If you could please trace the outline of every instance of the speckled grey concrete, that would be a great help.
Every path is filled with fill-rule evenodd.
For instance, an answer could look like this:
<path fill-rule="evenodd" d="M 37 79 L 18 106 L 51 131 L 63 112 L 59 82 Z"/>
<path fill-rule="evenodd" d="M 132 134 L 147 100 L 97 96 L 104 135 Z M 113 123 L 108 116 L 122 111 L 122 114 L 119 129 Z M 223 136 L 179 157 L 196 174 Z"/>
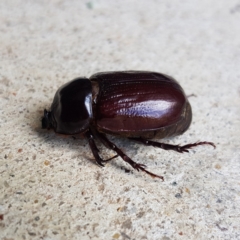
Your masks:
<path fill-rule="evenodd" d="M 85 1 L 69 1 L 65 0 L 41 1 L 8 0 L 0 2 L 0 139 L 0 238 L 5 240 L 14 239 L 120 239 L 143 239 L 158 240 L 181 239 L 240 239 L 240 65 L 240 0 L 226 0 L 148 1 L 105 1 L 101 0 Z M 189 130 L 183 135 L 173 139 L 167 139 L 166 142 L 184 144 L 201 140 L 212 141 L 218 146 L 215 150 L 210 146 L 198 147 L 186 155 L 142 146 L 123 139 L 111 138 L 115 143 L 135 160 L 147 165 L 149 170 L 165 177 L 165 181 L 154 179 L 143 173 L 134 171 L 118 157 L 103 169 L 94 164 L 93 157 L 85 140 L 60 137 L 49 131 L 42 130 L 40 120 L 45 107 L 49 108 L 55 91 L 64 83 L 78 76 L 88 76 L 99 71 L 113 71 L 116 70 L 146 70 L 162 72 L 175 77 L 184 88 L 187 94 L 195 93 L 197 97 L 190 98 L 193 110 L 193 121 Z M 103 157 L 112 156 L 112 152 L 101 147 Z"/>

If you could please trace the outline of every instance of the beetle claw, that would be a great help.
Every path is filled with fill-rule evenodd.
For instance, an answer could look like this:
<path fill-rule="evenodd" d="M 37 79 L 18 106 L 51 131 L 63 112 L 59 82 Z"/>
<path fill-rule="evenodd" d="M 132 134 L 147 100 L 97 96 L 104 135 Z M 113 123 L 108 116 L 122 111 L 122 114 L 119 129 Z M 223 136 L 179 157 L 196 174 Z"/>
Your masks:
<path fill-rule="evenodd" d="M 139 172 L 139 169 L 143 169 L 141 168 L 145 169 L 147 166 L 144 164 L 137 164 L 136 168 Z"/>
<path fill-rule="evenodd" d="M 132 167 L 138 171 L 141 170 L 145 169 L 147 166 L 144 164 L 140 164 L 133 162 L 135 163 L 131 164 Z"/>
<path fill-rule="evenodd" d="M 100 158 L 101 159 L 96 160 L 98 165 L 102 167 L 105 167 L 104 163 L 103 165 L 104 160 Z"/>
<path fill-rule="evenodd" d="M 202 145 L 210 145 L 214 147 L 215 148 L 216 148 L 215 144 L 211 142 L 207 142 L 206 141 L 202 142 L 197 142 L 192 144 L 188 144 L 183 146 L 179 146 L 177 147 L 177 151 L 181 153 L 186 152 L 190 152 L 187 150 L 197 146 Z"/>
<path fill-rule="evenodd" d="M 190 151 L 186 149 L 181 147 L 178 147 L 177 152 L 182 153 L 187 152 L 188 153 Z"/>

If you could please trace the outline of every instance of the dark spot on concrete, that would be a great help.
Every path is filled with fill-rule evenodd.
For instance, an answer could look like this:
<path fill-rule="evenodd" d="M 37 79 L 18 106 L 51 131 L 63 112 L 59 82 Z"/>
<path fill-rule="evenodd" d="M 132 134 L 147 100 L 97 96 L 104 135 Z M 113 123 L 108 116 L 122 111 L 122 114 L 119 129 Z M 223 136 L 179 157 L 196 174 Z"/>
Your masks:
<path fill-rule="evenodd" d="M 177 198 L 182 198 L 182 195 L 179 193 L 178 193 L 174 196 Z"/>
<path fill-rule="evenodd" d="M 129 219 L 125 221 L 122 223 L 122 228 L 132 229 L 130 228 L 132 228 L 132 221 Z"/>

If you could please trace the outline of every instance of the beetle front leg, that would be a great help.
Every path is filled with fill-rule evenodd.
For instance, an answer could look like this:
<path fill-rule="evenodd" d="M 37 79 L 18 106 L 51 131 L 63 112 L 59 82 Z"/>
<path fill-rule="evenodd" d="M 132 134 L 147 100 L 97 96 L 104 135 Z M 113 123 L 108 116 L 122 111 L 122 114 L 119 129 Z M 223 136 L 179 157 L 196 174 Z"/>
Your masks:
<path fill-rule="evenodd" d="M 120 149 L 105 136 L 106 135 L 98 132 L 98 136 L 99 140 L 100 140 L 111 149 L 115 151 L 123 160 L 129 164 L 135 169 L 138 171 L 140 170 L 148 174 L 152 177 L 156 177 L 162 179 L 164 182 L 164 178 L 163 177 L 150 172 L 145 169 L 146 165 L 142 164 L 139 164 L 135 162 L 131 159 Z"/>
<path fill-rule="evenodd" d="M 100 157 L 99 152 L 99 150 L 96 145 L 94 140 L 94 136 L 88 129 L 88 131 L 84 133 L 85 138 L 87 139 L 90 147 L 95 159 L 98 164 L 99 165 L 103 167 L 104 167 L 104 164 L 103 163 L 107 162 L 119 156 L 117 155 L 116 155 L 108 159 L 104 160 Z"/>
<path fill-rule="evenodd" d="M 140 138 L 130 138 L 128 139 L 143 143 L 144 145 L 156 147 L 161 148 L 165 150 L 171 150 L 176 151 L 180 153 L 186 152 L 190 152 L 188 150 L 194 147 L 201 145 L 210 145 L 216 148 L 215 144 L 211 142 L 205 142 L 207 141 L 202 142 L 198 142 L 191 144 L 187 144 L 182 146 L 178 145 L 174 145 L 163 143 L 152 141 L 146 139 Z"/>
<path fill-rule="evenodd" d="M 94 137 L 90 131 L 88 131 L 84 133 L 85 138 L 87 139 L 92 152 L 96 161 L 99 165 L 103 167 L 104 166 L 103 161 L 103 160 L 99 155 L 99 150 L 96 145 L 94 139 Z"/>

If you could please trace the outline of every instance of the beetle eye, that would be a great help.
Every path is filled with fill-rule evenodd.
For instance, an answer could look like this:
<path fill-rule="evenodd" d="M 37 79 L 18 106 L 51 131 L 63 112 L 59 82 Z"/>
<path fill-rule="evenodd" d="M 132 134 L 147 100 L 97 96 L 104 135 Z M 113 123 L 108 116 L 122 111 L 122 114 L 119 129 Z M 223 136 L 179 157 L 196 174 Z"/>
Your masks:
<path fill-rule="evenodd" d="M 47 129 L 45 128 L 50 129 L 52 126 L 51 121 L 50 116 L 51 118 L 51 112 L 48 112 L 45 108 L 44 110 L 44 115 L 42 119 L 42 129 Z"/>

